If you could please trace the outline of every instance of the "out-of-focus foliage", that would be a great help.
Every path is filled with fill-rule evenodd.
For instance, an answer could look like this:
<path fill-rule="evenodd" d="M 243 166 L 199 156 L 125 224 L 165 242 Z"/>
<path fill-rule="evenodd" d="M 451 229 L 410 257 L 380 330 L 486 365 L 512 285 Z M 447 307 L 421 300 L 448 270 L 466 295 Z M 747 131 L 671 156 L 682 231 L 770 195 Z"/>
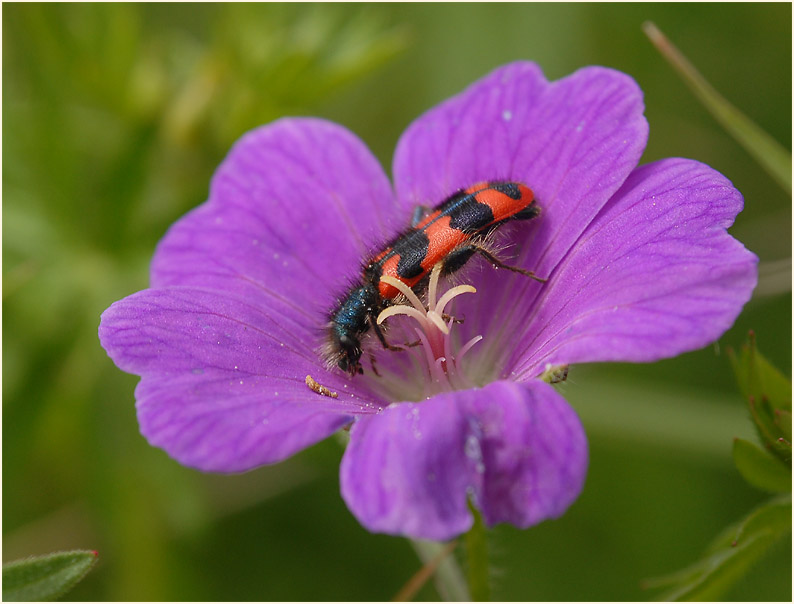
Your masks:
<path fill-rule="evenodd" d="M 69 552 L 59 552 L 43 556 L 28 558 L 3 565 L 2 588 L 3 601 L 49 601 L 61 596 L 76 584 L 93 567 L 97 560 L 97 553 L 93 551 L 73 551 Z"/>
<path fill-rule="evenodd" d="M 733 456 L 737 469 L 750 484 L 757 488 L 771 492 L 779 493 L 790 492 L 792 484 L 791 468 L 784 463 L 770 455 L 751 442 L 740 438 L 735 438 L 733 449 Z"/>
<path fill-rule="evenodd" d="M 749 342 L 743 346 L 738 356 L 731 352 L 730 357 L 741 393 L 747 401 L 751 416 L 761 442 L 765 448 L 774 454 L 790 473 L 792 461 L 791 429 L 792 393 L 791 382 L 759 352 L 756 346 L 755 335 L 751 334 Z"/>
<path fill-rule="evenodd" d="M 754 487 L 775 493 L 787 493 L 759 506 L 739 522 L 727 528 L 709 547 L 703 557 L 691 566 L 667 577 L 647 582 L 648 587 L 667 587 L 666 600 L 687 601 L 719 600 L 735 584 L 755 569 L 755 564 L 777 545 L 791 539 L 791 383 L 757 351 L 754 333 L 738 356 L 731 352 L 730 356 L 741 393 L 747 398 L 751 418 L 755 424 L 759 439 L 769 454 L 748 440 L 738 438 L 734 439 L 733 456 L 738 472 Z"/>
<path fill-rule="evenodd" d="M 174 220 L 205 199 L 211 174 L 232 143 L 246 130 L 284 115 L 317 115 L 344 124 L 363 138 L 388 167 L 397 138 L 413 118 L 497 66 L 516 59 L 535 59 L 554 80 L 590 63 L 611 66 L 633 75 L 644 90 L 651 133 L 644 162 L 675 155 L 700 159 L 726 174 L 745 195 L 746 209 L 731 232 L 761 257 L 762 279 L 756 296 L 722 342 L 735 345 L 751 327 L 765 344 L 765 354 L 778 368 L 791 365 L 791 201 L 701 107 L 645 38 L 639 25 L 651 19 L 670 36 L 716 88 L 789 149 L 791 126 L 790 4 L 574 4 L 116 4 L 3 4 L 3 552 L 6 560 L 75 547 L 100 550 L 100 564 L 67 597 L 79 600 L 379 600 L 391 598 L 422 564 L 405 540 L 365 533 L 338 497 L 339 447 L 332 439 L 278 465 L 238 476 L 209 476 L 181 467 L 140 438 L 134 412 L 135 378 L 117 371 L 97 343 L 98 316 L 111 302 L 147 286 L 147 267 L 156 243 Z M 646 599 L 639 580 L 678 569 L 705 549 L 714 534 L 762 501 L 762 495 L 741 480 L 732 465 L 730 439 L 753 437 L 725 357 L 715 347 L 649 366 L 572 367 L 562 392 L 579 410 L 591 441 L 591 469 L 583 496 L 564 517 L 526 532 L 498 526 L 488 544 L 498 571 L 492 594 L 495 599 Z M 790 553 L 784 549 L 724 596 L 746 600 L 785 599 L 791 595 Z M 430 584 L 416 597 L 437 598 Z"/>
<path fill-rule="evenodd" d="M 773 500 L 760 506 L 740 522 L 726 529 L 709 547 L 704 557 L 693 565 L 673 575 L 647 583 L 648 587 L 671 587 L 663 599 L 669 601 L 714 601 L 722 599 L 725 593 L 738 581 L 742 580 L 759 558 L 778 542 L 791 533 L 792 498 L 788 495 Z"/>
<path fill-rule="evenodd" d="M 712 114 L 745 150 L 791 195 L 792 162 L 791 153 L 723 97 L 697 70 L 686 58 L 658 29 L 652 22 L 647 22 L 642 26 L 649 38 Z"/>

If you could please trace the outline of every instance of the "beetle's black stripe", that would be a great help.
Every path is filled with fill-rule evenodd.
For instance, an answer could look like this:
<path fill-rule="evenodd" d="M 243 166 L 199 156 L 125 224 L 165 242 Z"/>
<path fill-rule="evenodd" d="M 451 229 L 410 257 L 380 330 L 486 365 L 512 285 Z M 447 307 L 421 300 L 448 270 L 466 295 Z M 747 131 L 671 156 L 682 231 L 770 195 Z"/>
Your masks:
<path fill-rule="evenodd" d="M 449 213 L 450 219 L 450 227 L 461 231 L 468 234 L 473 234 L 493 223 L 495 218 L 492 209 L 488 205 L 478 202 L 474 196 L 471 196 L 468 203 L 456 205 Z"/>
<path fill-rule="evenodd" d="M 421 265 L 427 254 L 429 246 L 429 237 L 421 230 L 416 230 L 409 233 L 404 237 L 395 242 L 393 249 L 395 253 L 399 254 L 400 258 L 397 265 L 397 274 L 403 278 L 410 279 L 420 275 L 425 271 Z"/>
<path fill-rule="evenodd" d="M 488 187 L 506 195 L 514 200 L 520 200 L 522 196 L 520 189 L 516 183 L 508 182 L 495 182 L 493 183 L 489 183 L 489 187 Z"/>
<path fill-rule="evenodd" d="M 477 202 L 475 194 L 467 194 L 462 192 L 454 195 L 435 208 L 440 213 L 422 228 L 427 229 L 430 225 L 449 215 L 451 227 L 466 233 L 474 233 L 489 225 L 494 219 L 493 214 L 489 206 Z M 485 186 L 482 190 L 489 188 Z"/>
<path fill-rule="evenodd" d="M 389 243 L 390 251 L 376 263 L 378 267 L 382 266 L 387 260 L 396 254 L 400 255 L 397 270 L 399 276 L 409 279 L 419 275 L 423 271 L 421 264 L 427 252 L 429 244 L 428 237 L 424 232 L 430 225 L 447 216 L 450 218 L 450 227 L 467 234 L 474 234 L 494 225 L 495 219 L 492 209 L 487 204 L 479 203 L 476 199 L 477 193 L 484 190 L 493 189 L 515 200 L 521 200 L 521 191 L 516 183 L 508 182 L 491 182 L 475 193 L 457 192 L 433 209 L 439 214 L 420 229 L 407 230 Z M 376 273 L 376 265 L 372 264 L 370 270 Z"/>

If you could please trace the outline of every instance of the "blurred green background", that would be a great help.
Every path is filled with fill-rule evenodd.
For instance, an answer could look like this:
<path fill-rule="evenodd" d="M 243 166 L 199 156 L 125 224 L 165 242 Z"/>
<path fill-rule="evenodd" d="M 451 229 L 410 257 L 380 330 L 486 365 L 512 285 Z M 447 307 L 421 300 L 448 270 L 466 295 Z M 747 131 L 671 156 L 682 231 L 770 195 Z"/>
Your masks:
<path fill-rule="evenodd" d="M 348 512 L 338 493 L 339 446 L 331 439 L 281 464 L 237 476 L 211 476 L 181 467 L 138 435 L 134 409 L 135 378 L 116 369 L 96 341 L 99 315 L 111 302 L 147 286 L 148 264 L 157 241 L 176 218 L 205 200 L 210 176 L 235 139 L 247 130 L 284 115 L 317 115 L 342 123 L 364 139 L 388 168 L 396 140 L 413 118 L 501 64 L 518 59 L 535 59 L 551 80 L 593 63 L 631 73 L 644 90 L 651 131 L 643 162 L 670 156 L 694 157 L 725 173 L 745 195 L 746 207 L 731 232 L 761 257 L 761 284 L 736 325 L 715 346 L 658 364 L 574 367 L 561 390 L 579 412 L 590 437 L 591 469 L 583 496 L 563 518 L 523 532 L 505 525 L 492 531 L 495 600 L 649 600 L 639 582 L 693 563 L 714 535 L 766 497 L 745 484 L 731 464 L 732 437 L 753 434 L 724 353 L 754 328 L 762 352 L 791 375 L 791 201 L 704 110 L 640 31 L 641 22 L 651 19 L 687 54 L 714 86 L 785 146 L 791 146 L 791 4 L 450 4 L 322 5 L 3 4 L 3 560 L 75 547 L 99 550 L 100 564 L 67 598 L 77 600 L 389 600 L 420 565 L 406 540 L 367 533 Z M 762 562 L 728 597 L 745 600 L 788 600 L 792 593 L 790 548 Z M 418 598 L 438 598 L 432 584 Z"/>

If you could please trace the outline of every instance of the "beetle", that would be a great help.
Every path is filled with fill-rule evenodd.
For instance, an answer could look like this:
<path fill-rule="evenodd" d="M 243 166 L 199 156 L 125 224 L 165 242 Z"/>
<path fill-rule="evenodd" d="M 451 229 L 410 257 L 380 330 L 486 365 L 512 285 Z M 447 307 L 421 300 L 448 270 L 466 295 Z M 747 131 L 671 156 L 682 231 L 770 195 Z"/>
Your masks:
<path fill-rule="evenodd" d="M 352 375 L 363 372 L 360 362 L 362 352 L 361 338 L 371 326 L 384 348 L 399 350 L 403 348 L 389 345 L 376 321 L 377 315 L 401 294 L 397 288 L 380 279 L 385 274 L 416 290 L 422 289 L 432 268 L 441 262 L 441 275 L 449 275 L 462 268 L 475 253 L 482 255 L 495 267 L 510 270 L 543 281 L 530 271 L 504 264 L 487 247 L 484 240 L 497 228 L 510 221 L 534 219 L 541 213 L 531 189 L 522 183 L 503 181 L 485 181 L 457 192 L 432 209 L 419 206 L 414 213 L 411 226 L 385 245 L 381 251 L 364 264 L 360 279 L 353 284 L 331 313 L 327 326 L 323 355 L 330 366 L 336 366 Z"/>

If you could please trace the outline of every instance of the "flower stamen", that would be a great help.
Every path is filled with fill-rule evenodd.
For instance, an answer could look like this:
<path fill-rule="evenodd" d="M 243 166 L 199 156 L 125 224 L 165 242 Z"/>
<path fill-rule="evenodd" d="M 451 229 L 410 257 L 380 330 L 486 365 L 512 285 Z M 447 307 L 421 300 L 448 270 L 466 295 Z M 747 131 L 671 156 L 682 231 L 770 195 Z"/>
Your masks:
<path fill-rule="evenodd" d="M 455 297 L 463 293 L 476 293 L 477 289 L 470 285 L 459 285 L 448 290 L 440 299 L 434 309 L 440 316 L 443 312 L 447 304 Z"/>
<path fill-rule="evenodd" d="M 389 317 L 401 314 L 407 315 L 422 323 L 426 321 L 426 313 L 418 310 L 416 308 L 405 305 L 397 305 L 386 308 L 379 314 L 376 321 L 378 325 L 382 324 Z"/>
<path fill-rule="evenodd" d="M 427 312 L 427 318 L 445 335 L 449 333 L 449 329 L 445 323 L 444 323 L 443 319 L 439 314 L 432 310 Z"/>
<path fill-rule="evenodd" d="M 476 289 L 470 285 L 459 285 L 448 290 L 437 301 L 438 283 L 441 273 L 441 263 L 433 267 L 429 280 L 426 307 L 406 284 L 388 275 L 383 275 L 380 280 L 398 289 L 405 297 L 409 304 L 397 304 L 384 309 L 378 316 L 376 320 L 379 325 L 389 318 L 398 315 L 406 315 L 416 320 L 419 326 L 414 329 L 418 336 L 431 385 L 429 394 L 470 387 L 471 383 L 461 371 L 460 359 L 478 342 L 484 338 L 480 335 L 473 337 L 462 347 L 457 355 L 454 352 L 455 348 L 451 333 L 451 327 L 456 323 L 455 319 L 444 316 L 444 309 L 456 297 L 465 293 L 476 293 Z"/>
<path fill-rule="evenodd" d="M 400 291 L 411 303 L 415 308 L 424 313 L 425 309 L 424 306 L 414 292 L 404 283 L 388 275 L 382 275 L 380 281 L 391 285 Z M 378 318 L 379 325 L 381 322 L 380 318 Z"/>

